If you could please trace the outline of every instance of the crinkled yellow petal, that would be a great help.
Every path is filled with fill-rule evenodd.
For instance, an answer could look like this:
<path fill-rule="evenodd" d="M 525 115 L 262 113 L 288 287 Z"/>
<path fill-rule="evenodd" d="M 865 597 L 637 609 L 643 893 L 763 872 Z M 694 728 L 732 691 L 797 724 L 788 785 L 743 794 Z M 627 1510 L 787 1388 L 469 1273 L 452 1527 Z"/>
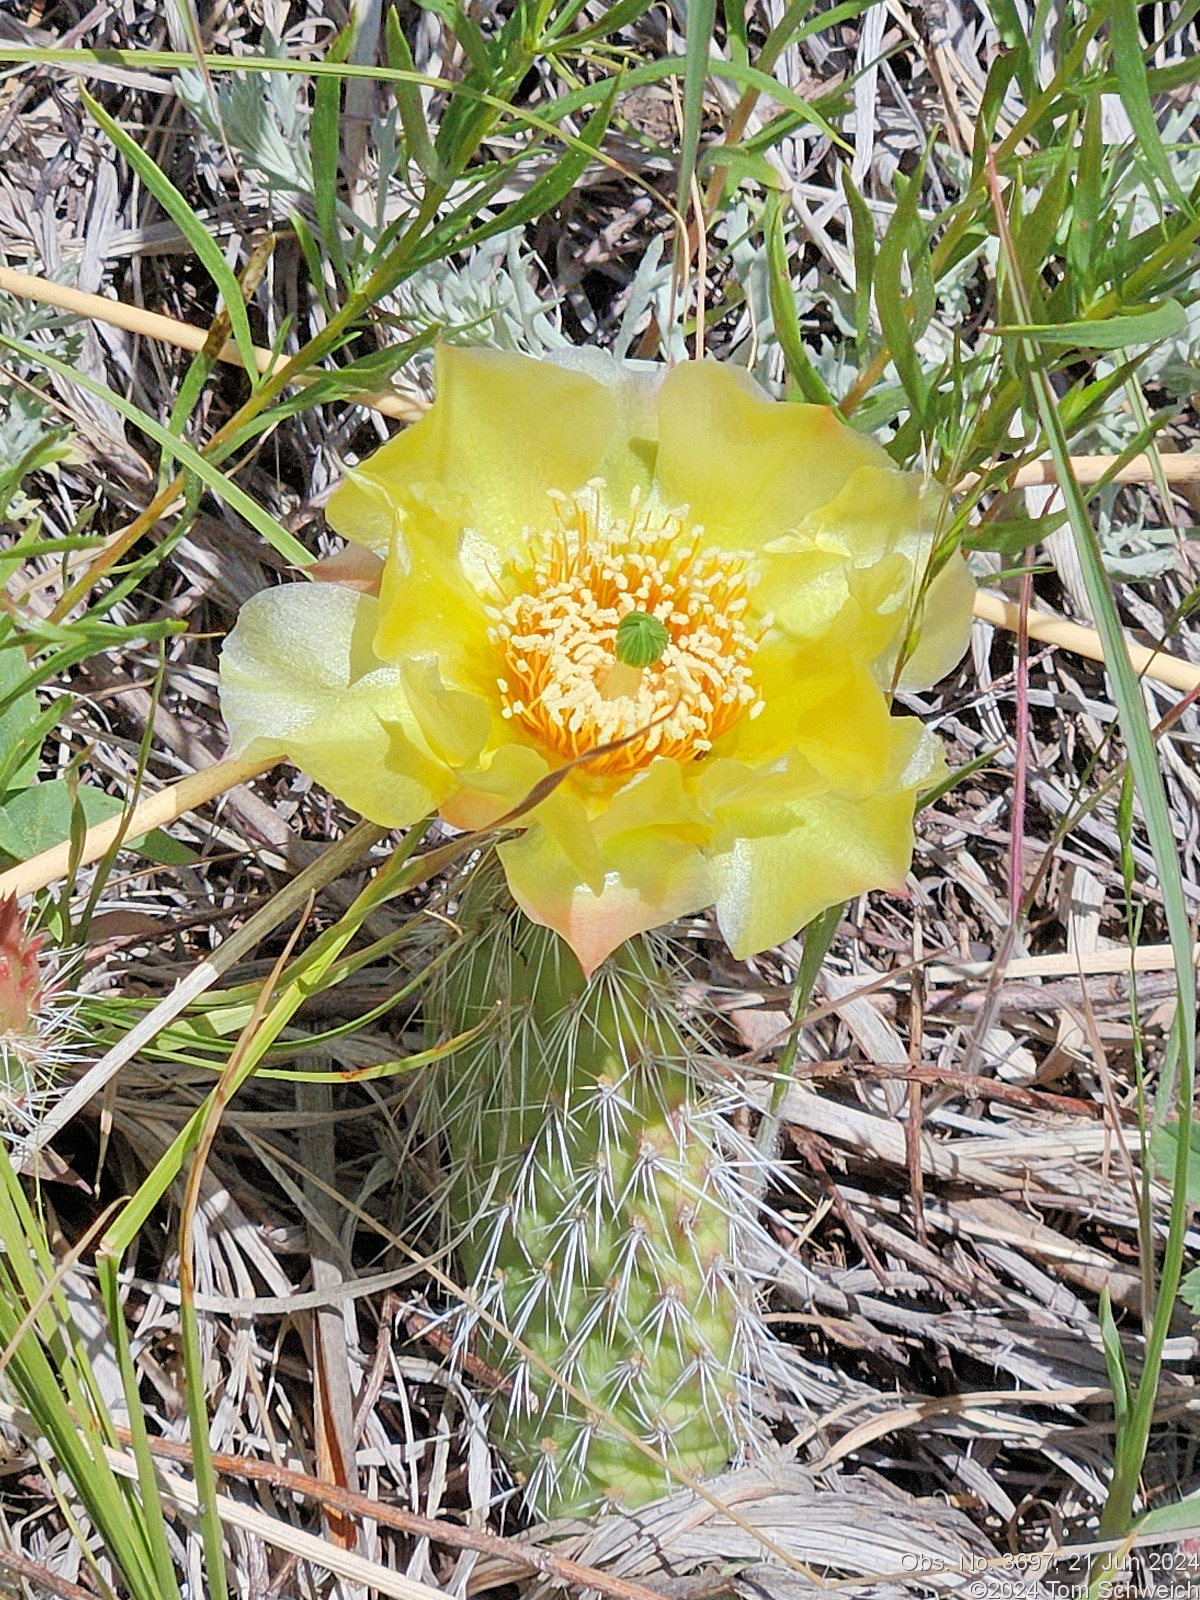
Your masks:
<path fill-rule="evenodd" d="M 904 664 L 899 681 L 902 688 L 922 689 L 936 683 L 956 666 L 966 650 L 972 624 L 976 585 L 964 559 L 956 554 L 951 556 L 929 585 L 920 606 L 920 626 L 915 647 Z"/>
<path fill-rule="evenodd" d="M 747 832 L 732 840 L 729 850 L 712 858 L 717 890 L 715 902 L 720 929 L 735 958 L 742 959 L 788 939 L 824 909 L 869 889 L 902 889 L 912 849 L 912 795 L 893 791 L 857 800 L 833 793 L 795 804 L 779 830 L 757 836 Z"/>
<path fill-rule="evenodd" d="M 451 825 L 470 831 L 487 828 L 528 800 L 538 783 L 550 770 L 547 760 L 529 746 L 513 743 L 500 745 L 491 755 L 485 765 L 459 773 L 461 787 L 442 802 L 441 814 Z"/>
<path fill-rule="evenodd" d="M 755 683 L 764 708 L 755 719 L 744 718 L 715 748 L 717 754 L 745 762 L 766 763 L 793 751 L 801 755 L 832 785 L 862 794 L 877 785 L 886 769 L 894 728 L 883 693 L 866 660 L 858 656 L 855 608 L 848 608 L 848 625 L 834 636 L 814 643 L 796 641 L 777 632 L 766 639 L 754 659 Z"/>
<path fill-rule="evenodd" d="M 836 494 L 803 517 L 799 530 L 822 548 L 840 553 L 857 565 L 874 564 L 912 540 L 921 525 L 921 481 L 916 474 L 902 473 L 889 464 L 859 466 L 849 475 Z"/>
<path fill-rule="evenodd" d="M 587 374 L 612 391 L 617 402 L 617 426 L 595 474 L 604 479 L 610 503 L 620 511 L 628 506 L 633 490 L 648 491 L 654 478 L 658 447 L 657 397 L 667 369 L 659 364 L 616 360 L 608 352 L 585 346 L 556 353 L 550 358 L 554 364 Z"/>
<path fill-rule="evenodd" d="M 883 781 L 875 792 L 860 797 L 829 789 L 782 805 L 737 805 L 737 796 L 717 813 L 725 843 L 713 856 L 718 924 L 733 954 L 740 959 L 788 939 L 826 908 L 872 888 L 902 892 L 912 850 L 915 794 L 935 776 L 941 760 L 939 743 L 915 718 L 892 719 L 893 740 Z"/>
<path fill-rule="evenodd" d="M 610 798 L 593 825 L 600 840 L 611 840 L 621 835 L 647 828 L 670 829 L 675 836 L 694 842 L 703 842 L 712 835 L 711 817 L 695 793 L 685 785 L 683 770 L 677 761 L 661 758 L 653 761 L 646 771 L 635 776 Z"/>
<path fill-rule="evenodd" d="M 460 768 L 474 761 L 485 747 L 493 720 L 490 706 L 477 696 L 444 686 L 437 662 L 429 657 L 421 656 L 400 661 L 399 670 L 408 705 L 424 740 L 435 757 L 449 767 Z"/>
<path fill-rule="evenodd" d="M 616 392 L 582 372 L 508 352 L 440 346 L 436 354 L 436 403 L 423 419 L 397 436 L 356 470 L 328 502 L 329 525 L 348 539 L 385 551 L 400 521 L 429 497 L 429 486 L 434 486 L 444 516 L 453 496 L 461 498 L 459 517 L 479 527 L 502 548 L 516 548 L 524 528 L 544 522 L 547 490 L 572 491 L 598 471 L 617 426 L 619 403 Z"/>
<path fill-rule="evenodd" d="M 696 794 L 722 838 L 727 839 L 730 832 L 723 819 L 740 817 L 745 811 L 763 811 L 788 805 L 798 800 L 825 793 L 830 785 L 801 757 L 793 752 L 783 759 L 757 766 L 731 759 L 714 756 L 704 763 L 695 781 Z"/>
<path fill-rule="evenodd" d="M 805 537 L 790 535 L 773 541 L 758 555 L 752 598 L 757 615 L 768 617 L 777 626 L 798 637 L 817 637 L 827 632 L 835 624 L 850 597 L 849 571 L 844 556 L 818 548 Z"/>
<path fill-rule="evenodd" d="M 804 517 L 833 498 L 860 467 L 888 467 L 888 457 L 877 444 L 854 433 L 826 407 L 772 402 L 743 372 L 711 361 L 680 363 L 663 380 L 658 406 L 659 423 L 658 482 L 667 505 L 686 503 L 711 540 L 729 549 L 755 549 L 797 526 Z"/>
<path fill-rule="evenodd" d="M 282 754 L 365 816 L 387 826 L 407 826 L 432 811 L 453 786 L 453 775 L 425 749 L 398 670 L 375 656 L 372 643 L 378 625 L 379 605 L 373 598 L 328 584 L 293 584 L 256 595 L 243 608 L 222 652 L 222 706 L 236 754 Z"/>
<path fill-rule="evenodd" d="M 445 682 L 495 701 L 498 660 L 488 637 L 489 622 L 483 598 L 466 577 L 453 547 L 444 548 L 438 538 L 416 532 L 399 536 L 386 568 L 380 594 L 380 624 L 374 644 L 381 659 L 397 661 L 413 657 L 435 657 Z"/>
<path fill-rule="evenodd" d="M 564 786 L 560 786 L 530 814 L 530 833 L 535 830 L 551 839 L 578 882 L 597 895 L 601 892 L 606 877 L 601 855 L 600 844 L 583 803 Z"/>
<path fill-rule="evenodd" d="M 714 884 L 707 860 L 698 848 L 661 830 L 643 829 L 623 833 L 603 845 L 603 880 L 595 890 L 585 883 L 553 834 L 537 824 L 517 839 L 501 845 L 498 851 L 514 899 L 532 920 L 555 930 L 570 945 L 587 977 L 627 938 L 708 906 L 713 900 Z"/>

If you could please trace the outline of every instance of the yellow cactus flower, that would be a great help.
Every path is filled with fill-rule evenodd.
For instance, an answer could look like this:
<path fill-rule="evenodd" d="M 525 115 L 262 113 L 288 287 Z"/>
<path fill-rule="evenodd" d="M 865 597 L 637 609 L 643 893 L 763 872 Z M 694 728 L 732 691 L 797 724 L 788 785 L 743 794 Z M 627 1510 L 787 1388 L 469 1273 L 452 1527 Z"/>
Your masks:
<path fill-rule="evenodd" d="M 331 527 L 364 550 L 348 581 L 295 584 L 262 592 L 245 607 L 222 655 L 222 702 L 236 753 L 285 756 L 365 816 L 402 827 L 434 811 L 459 828 L 483 828 L 517 808 L 543 778 L 567 770 L 499 851 L 513 897 L 531 918 L 563 935 L 588 973 L 627 937 L 712 904 L 732 953 L 741 958 L 787 939 L 823 908 L 869 888 L 901 888 L 911 855 L 914 796 L 938 770 L 939 746 L 918 720 L 890 715 L 891 684 L 931 684 L 957 661 L 966 643 L 974 585 L 958 556 L 926 583 L 930 538 L 921 528 L 919 483 L 825 408 L 771 401 L 743 371 L 705 359 L 668 369 L 578 351 L 554 360 L 444 347 L 437 356 L 437 400 L 428 415 L 349 473 L 327 508 Z"/>

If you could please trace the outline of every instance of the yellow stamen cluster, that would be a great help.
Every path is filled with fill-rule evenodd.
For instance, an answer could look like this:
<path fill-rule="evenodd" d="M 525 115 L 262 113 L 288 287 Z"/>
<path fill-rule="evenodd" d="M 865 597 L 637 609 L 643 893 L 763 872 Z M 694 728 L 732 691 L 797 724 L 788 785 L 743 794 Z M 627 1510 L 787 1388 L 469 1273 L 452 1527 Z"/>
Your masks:
<path fill-rule="evenodd" d="M 703 528 L 686 526 L 683 513 L 642 508 L 635 499 L 625 518 L 613 518 L 598 482 L 582 493 L 553 499 L 558 524 L 533 550 L 533 561 L 506 586 L 514 596 L 496 614 L 490 636 L 504 659 L 504 675 L 498 679 L 504 717 L 514 719 L 559 759 L 569 760 L 634 734 L 639 736 L 588 763 L 595 775 L 625 774 L 643 769 L 658 755 L 684 762 L 705 754 L 717 738 L 745 715 L 755 716 L 762 707 L 751 681 L 751 661 L 757 641 L 746 625 L 747 556 L 703 547 Z M 669 637 L 658 661 L 640 670 L 617 661 L 617 631 L 623 617 L 636 610 L 660 620 Z"/>

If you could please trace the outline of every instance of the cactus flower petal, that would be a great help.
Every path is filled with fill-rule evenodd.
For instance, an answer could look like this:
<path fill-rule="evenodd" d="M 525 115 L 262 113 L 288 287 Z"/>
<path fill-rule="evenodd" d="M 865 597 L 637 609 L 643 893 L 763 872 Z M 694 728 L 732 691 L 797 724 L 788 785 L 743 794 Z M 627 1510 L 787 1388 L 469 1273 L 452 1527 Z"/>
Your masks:
<path fill-rule="evenodd" d="M 297 765 L 364 814 L 389 826 L 407 826 L 430 812 L 454 786 L 453 777 L 425 745 L 405 692 L 400 668 L 378 659 L 371 644 L 378 627 L 379 602 L 336 584 L 292 585 L 259 593 L 244 607 L 222 655 L 222 707 L 234 747 L 251 755 L 287 754 Z"/>
<path fill-rule="evenodd" d="M 583 882 L 577 851 L 574 861 L 564 847 L 561 831 L 542 825 L 532 826 L 518 839 L 501 846 L 498 852 L 514 899 L 533 921 L 556 930 L 572 947 L 586 977 L 625 940 L 714 903 L 716 882 L 702 845 L 712 835 L 711 823 L 697 797 L 686 791 L 678 764 L 661 759 L 623 788 L 597 823 L 585 824 L 597 847 L 597 875 Z"/>
<path fill-rule="evenodd" d="M 557 363 L 537 362 L 509 352 L 441 346 L 436 358 L 437 403 L 423 420 L 395 437 L 349 475 L 329 504 L 329 525 L 350 540 L 386 552 L 399 525 L 440 516 L 451 524 L 459 518 L 497 548 L 518 548 L 525 529 L 544 519 L 546 491 L 570 492 L 610 464 L 606 460 L 622 437 L 619 392 L 581 371 Z"/>
<path fill-rule="evenodd" d="M 914 797 L 936 767 L 935 743 L 889 705 L 894 680 L 915 688 L 947 672 L 965 648 L 974 583 L 957 555 L 931 579 L 919 483 L 825 408 L 772 402 L 745 373 L 705 360 L 667 370 L 583 350 L 547 363 L 504 352 L 444 349 L 438 353 L 438 399 L 427 416 L 351 472 L 328 506 L 333 528 L 383 559 L 378 598 L 328 582 L 269 591 L 246 606 L 225 648 L 221 689 L 235 751 L 283 754 L 373 820 L 401 826 L 434 809 L 457 827 L 484 827 L 520 807 L 552 772 L 557 788 L 520 817 L 521 834 L 501 849 L 512 893 L 531 918 L 560 932 L 589 971 L 628 936 L 714 903 L 723 932 L 739 955 L 785 939 L 824 907 L 871 887 L 900 888 L 911 856 Z"/>
<path fill-rule="evenodd" d="M 783 941 L 827 907 L 876 887 L 902 893 L 912 850 L 913 790 L 934 780 L 941 769 L 941 752 L 935 740 L 913 719 L 893 719 L 896 735 L 889 753 L 889 770 L 871 793 L 859 794 L 822 787 L 776 807 L 731 805 L 724 816 L 728 848 L 714 853 L 712 862 L 717 884 L 716 909 L 720 930 L 735 957 L 742 958 Z"/>

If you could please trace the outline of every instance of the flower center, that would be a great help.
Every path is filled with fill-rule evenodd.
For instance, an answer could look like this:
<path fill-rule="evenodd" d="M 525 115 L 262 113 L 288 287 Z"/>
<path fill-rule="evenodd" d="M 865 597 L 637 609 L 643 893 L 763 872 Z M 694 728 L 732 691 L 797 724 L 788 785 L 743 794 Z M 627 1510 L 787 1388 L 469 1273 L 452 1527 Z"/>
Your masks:
<path fill-rule="evenodd" d="M 533 547 L 533 563 L 516 574 L 519 591 L 496 614 L 490 637 L 504 658 L 503 676 L 498 679 L 504 717 L 515 720 L 558 757 L 567 761 L 635 734 L 631 741 L 588 762 L 596 775 L 624 774 L 643 769 L 658 755 L 686 762 L 706 753 L 716 739 L 745 715 L 755 716 L 762 707 L 751 682 L 751 662 L 758 640 L 747 628 L 747 555 L 701 548 L 702 527 L 686 528 L 682 514 L 642 508 L 636 499 L 625 517 L 614 517 L 605 502 L 602 482 L 572 496 L 553 496 L 558 525 Z"/>

